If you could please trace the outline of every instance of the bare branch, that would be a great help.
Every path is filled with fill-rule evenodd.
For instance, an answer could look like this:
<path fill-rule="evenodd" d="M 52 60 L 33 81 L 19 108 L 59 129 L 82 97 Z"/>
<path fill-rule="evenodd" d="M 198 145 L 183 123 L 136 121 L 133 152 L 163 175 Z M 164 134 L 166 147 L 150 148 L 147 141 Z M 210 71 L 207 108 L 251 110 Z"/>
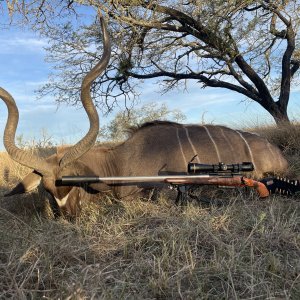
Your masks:
<path fill-rule="evenodd" d="M 300 66 L 300 60 L 291 60 L 291 66 L 292 64 L 291 73 L 291 74 L 292 79 L 294 75 L 298 70 Z"/>

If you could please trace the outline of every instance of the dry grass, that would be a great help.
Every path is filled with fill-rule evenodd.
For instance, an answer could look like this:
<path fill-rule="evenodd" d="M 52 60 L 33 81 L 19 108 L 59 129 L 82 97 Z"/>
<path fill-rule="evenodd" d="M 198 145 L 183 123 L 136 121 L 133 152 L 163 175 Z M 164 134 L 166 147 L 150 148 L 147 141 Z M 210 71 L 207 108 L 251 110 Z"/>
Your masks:
<path fill-rule="evenodd" d="M 288 160 L 291 169 L 291 173 L 298 175 L 300 174 L 300 159 L 299 161 L 300 153 L 300 123 L 296 123 L 291 126 L 287 124 L 280 127 L 268 126 L 269 125 L 252 128 L 251 130 L 256 132 L 261 135 L 266 137 L 269 141 L 279 146 Z"/>
<path fill-rule="evenodd" d="M 3 152 L 4 153 L 0 153 L 0 171 L 1 169 L 0 178 L 0 187 L 3 188 L 11 187 L 13 183 L 21 179 L 22 179 L 23 176 L 29 172 L 29 169 L 21 165 L 16 163 L 9 158 L 8 154 Z"/>
<path fill-rule="evenodd" d="M 132 202 L 119 202 L 103 199 L 95 203 L 85 203 L 81 217 L 73 224 L 62 219 L 54 221 L 48 209 L 47 202 L 36 193 L 9 199 L 1 198 L 0 207 L 0 299 L 202 299 L 300 299 L 300 226 L 299 199 L 273 196 L 266 200 L 261 200 L 253 193 L 248 193 L 238 190 L 222 206 L 191 204 L 185 207 L 176 207 L 172 200 L 162 196 L 158 202 L 150 202 L 139 200 Z M 1 164 L 8 167 L 9 174 L 0 178 L 1 194 L 8 186 L 7 180 L 14 181 L 23 176 L 27 171 L 8 161 L 1 155 Z"/>

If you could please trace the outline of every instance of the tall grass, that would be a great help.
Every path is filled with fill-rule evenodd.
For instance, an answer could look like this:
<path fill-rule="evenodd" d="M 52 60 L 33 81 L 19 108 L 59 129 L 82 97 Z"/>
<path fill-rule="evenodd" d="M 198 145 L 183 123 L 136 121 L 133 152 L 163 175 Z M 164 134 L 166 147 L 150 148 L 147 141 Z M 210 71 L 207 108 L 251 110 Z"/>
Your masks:
<path fill-rule="evenodd" d="M 290 173 L 294 174 L 295 176 L 300 175 L 300 126 L 299 122 L 291 125 L 288 124 L 277 127 L 272 126 L 268 125 L 251 128 L 251 131 L 257 132 L 259 134 L 267 138 L 271 142 L 279 146 L 285 156 L 289 162 L 290 168 Z"/>
<path fill-rule="evenodd" d="M 255 193 L 247 193 L 243 190 L 235 190 L 223 205 L 206 205 L 191 203 L 184 207 L 174 206 L 174 199 L 163 196 L 156 202 L 151 202 L 140 199 L 132 202 L 121 202 L 106 198 L 84 203 L 82 214 L 74 224 L 62 219 L 54 220 L 44 196 L 37 193 L 9 198 L 1 198 L 0 207 L 0 299 L 219 299 L 300 299 L 300 228 L 299 199 L 273 196 L 265 200 L 259 199 Z M 1 178 L 1 195 L 15 182 L 29 171 L 11 162 L 5 154 L 1 154 L 1 165 L 9 170 Z M 300 147 L 293 149 L 293 157 Z M 292 153 L 285 151 L 287 156 Z"/>

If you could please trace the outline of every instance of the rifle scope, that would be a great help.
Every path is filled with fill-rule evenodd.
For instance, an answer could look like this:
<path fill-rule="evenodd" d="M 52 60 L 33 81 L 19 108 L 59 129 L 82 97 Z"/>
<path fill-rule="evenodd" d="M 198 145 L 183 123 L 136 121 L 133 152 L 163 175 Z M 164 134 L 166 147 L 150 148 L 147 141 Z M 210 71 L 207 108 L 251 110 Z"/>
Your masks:
<path fill-rule="evenodd" d="M 254 166 L 252 162 L 245 162 L 234 164 L 225 164 L 221 162 L 217 164 L 206 164 L 194 163 L 190 162 L 189 164 L 188 162 L 188 173 L 192 174 L 207 173 L 222 173 L 226 172 L 230 173 L 249 172 L 254 170 Z"/>

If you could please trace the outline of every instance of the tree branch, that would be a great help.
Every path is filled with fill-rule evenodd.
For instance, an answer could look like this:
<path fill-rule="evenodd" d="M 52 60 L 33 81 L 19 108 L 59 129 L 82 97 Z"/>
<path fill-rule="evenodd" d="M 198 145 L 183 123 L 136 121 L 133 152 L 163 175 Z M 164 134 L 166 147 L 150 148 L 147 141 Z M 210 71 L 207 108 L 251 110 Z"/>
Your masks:
<path fill-rule="evenodd" d="M 286 108 L 289 100 L 290 90 L 291 78 L 292 74 L 291 69 L 291 58 L 293 53 L 295 49 L 295 34 L 291 24 L 290 24 L 287 29 L 286 40 L 287 38 L 287 47 L 284 53 L 282 60 L 282 69 L 281 86 L 279 100 L 280 105 Z"/>
<path fill-rule="evenodd" d="M 260 98 L 257 94 L 258 93 L 253 93 L 250 91 L 244 88 L 231 83 L 226 82 L 221 80 L 211 79 L 201 74 L 193 73 L 186 74 L 182 73 L 175 73 L 164 71 L 163 70 L 158 72 L 154 72 L 150 74 L 139 74 L 132 72 L 128 72 L 128 75 L 134 78 L 141 79 L 147 79 L 161 77 L 170 77 L 178 81 L 181 80 L 190 79 L 194 79 L 199 81 L 203 83 L 207 86 L 214 87 L 220 87 L 232 90 L 241 93 L 250 98 L 260 103 L 262 102 Z"/>
<path fill-rule="evenodd" d="M 231 62 L 227 62 L 227 65 L 231 73 L 236 80 L 246 89 L 250 92 L 257 95 L 258 97 L 258 92 L 247 82 L 245 81 L 241 75 L 236 72 Z"/>
<path fill-rule="evenodd" d="M 300 66 L 300 60 L 291 60 L 292 67 L 291 70 L 291 77 L 292 79 L 294 75 L 298 70 Z"/>
<path fill-rule="evenodd" d="M 243 56 L 239 54 L 235 59 L 236 62 L 241 69 L 252 82 L 253 82 L 257 89 L 259 94 L 260 94 L 260 98 L 267 98 L 266 101 L 273 101 L 272 97 L 269 90 L 264 82 L 259 76 L 248 63 L 244 60 Z"/>
<path fill-rule="evenodd" d="M 278 38 L 285 39 L 286 37 L 286 30 L 284 30 L 278 31 L 276 28 L 276 23 L 277 15 L 274 13 L 271 19 L 270 28 L 270 33 L 274 35 L 274 36 Z"/>

